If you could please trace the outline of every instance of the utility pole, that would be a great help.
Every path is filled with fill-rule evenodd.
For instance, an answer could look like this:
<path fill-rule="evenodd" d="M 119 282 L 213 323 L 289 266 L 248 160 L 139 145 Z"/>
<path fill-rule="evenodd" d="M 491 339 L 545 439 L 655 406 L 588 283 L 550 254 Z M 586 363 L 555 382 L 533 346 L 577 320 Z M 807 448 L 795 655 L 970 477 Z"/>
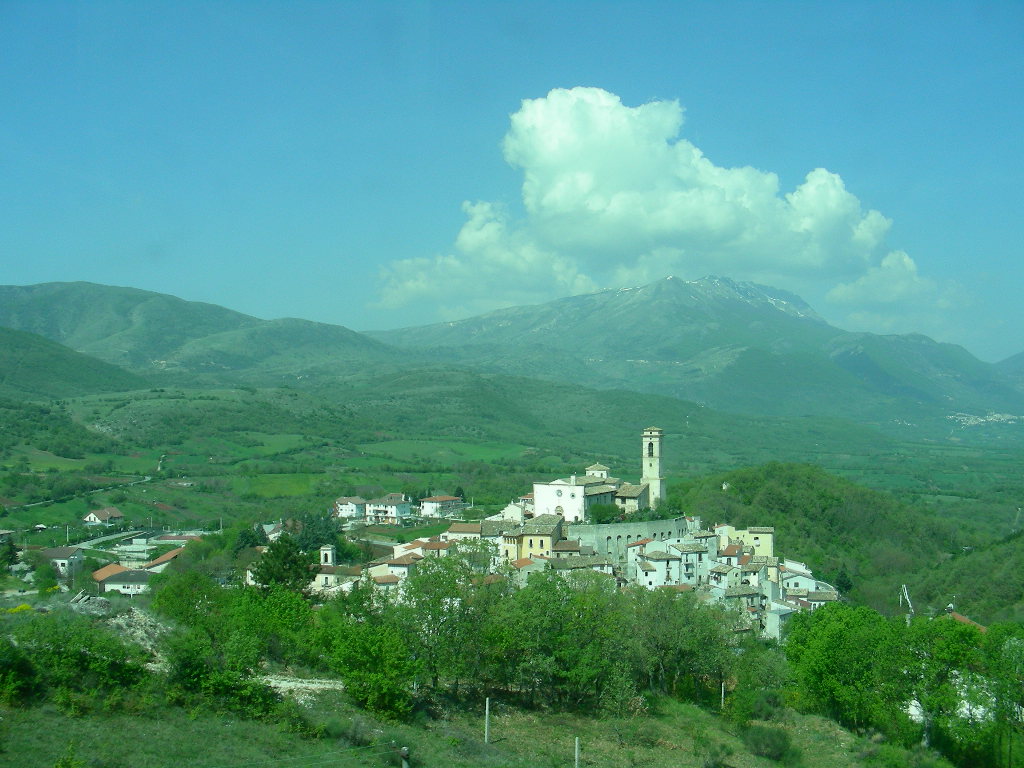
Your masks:
<path fill-rule="evenodd" d="M 577 735 L 575 738 L 575 751 L 574 764 L 575 768 L 579 768 L 580 764 L 580 739 Z"/>

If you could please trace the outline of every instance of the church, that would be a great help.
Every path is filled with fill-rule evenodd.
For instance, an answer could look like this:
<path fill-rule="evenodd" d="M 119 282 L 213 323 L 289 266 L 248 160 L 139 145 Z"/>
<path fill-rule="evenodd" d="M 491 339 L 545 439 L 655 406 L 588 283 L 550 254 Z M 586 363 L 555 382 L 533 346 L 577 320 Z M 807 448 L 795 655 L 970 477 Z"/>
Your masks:
<path fill-rule="evenodd" d="M 615 505 L 627 514 L 648 508 L 655 509 L 665 496 L 665 482 L 662 472 L 662 448 L 664 433 L 659 427 L 649 427 L 643 431 L 641 447 L 641 479 L 639 484 L 629 484 L 609 475 L 609 468 L 598 463 L 587 467 L 584 474 L 533 484 L 533 516 L 552 514 L 560 516 L 568 523 L 579 523 L 588 521 L 587 511 L 595 505 Z"/>

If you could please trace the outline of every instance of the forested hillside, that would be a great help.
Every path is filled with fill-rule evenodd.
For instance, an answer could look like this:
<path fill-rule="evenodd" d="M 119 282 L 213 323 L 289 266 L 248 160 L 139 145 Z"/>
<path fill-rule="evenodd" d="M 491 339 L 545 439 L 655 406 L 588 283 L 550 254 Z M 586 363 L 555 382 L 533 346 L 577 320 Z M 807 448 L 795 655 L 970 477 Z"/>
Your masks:
<path fill-rule="evenodd" d="M 121 368 L 80 353 L 37 335 L 0 327 L 0 396 L 20 399 L 43 400 L 64 398 L 104 392 L 122 391 L 141 388 L 147 385 L 146 380 Z"/>
<path fill-rule="evenodd" d="M 809 465 L 771 463 L 760 466 L 711 476 L 673 489 L 672 501 L 688 514 L 699 514 L 708 525 L 722 521 L 738 526 L 775 526 L 777 554 L 807 563 L 819 577 L 831 583 L 852 600 L 891 614 L 897 609 L 898 587 L 940 567 L 946 568 L 956 553 L 972 538 L 955 524 L 913 506 L 902 503 L 887 494 L 868 489 Z M 949 600 L 934 592 L 935 608 L 942 608 Z M 994 588 L 971 580 L 978 592 Z"/>

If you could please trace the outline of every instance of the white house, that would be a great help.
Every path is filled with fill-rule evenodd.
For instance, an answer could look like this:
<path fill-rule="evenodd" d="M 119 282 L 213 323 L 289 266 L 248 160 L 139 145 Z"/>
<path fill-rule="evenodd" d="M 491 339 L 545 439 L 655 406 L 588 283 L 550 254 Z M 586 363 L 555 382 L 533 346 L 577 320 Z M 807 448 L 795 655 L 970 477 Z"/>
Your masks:
<path fill-rule="evenodd" d="M 70 546 L 72 547 L 62 547 L 48 548 L 41 550 L 42 556 L 52 563 L 54 568 L 60 576 L 66 576 L 76 569 L 82 564 L 84 557 L 82 550 L 78 547 Z"/>
<path fill-rule="evenodd" d="M 149 570 L 139 569 L 127 569 L 111 575 L 99 582 L 102 592 L 111 592 L 116 591 L 126 595 L 140 594 L 149 590 L 149 581 L 152 574 Z"/>
<path fill-rule="evenodd" d="M 91 511 L 83 517 L 83 522 L 88 525 L 109 525 L 122 522 L 124 518 L 123 512 L 112 506 L 97 510 Z"/>
<path fill-rule="evenodd" d="M 390 493 L 380 498 L 367 501 L 366 506 L 366 518 L 370 523 L 380 524 L 398 525 L 411 517 L 411 502 L 401 493 Z"/>
<path fill-rule="evenodd" d="M 670 585 L 680 584 L 681 556 L 661 551 L 652 551 L 648 550 L 637 560 L 635 574 L 640 585 L 650 589 Z"/>
<path fill-rule="evenodd" d="M 421 499 L 420 504 L 420 515 L 423 517 L 429 517 L 438 518 L 447 516 L 461 510 L 464 506 L 463 500 L 460 497 L 440 495 L 441 496 L 433 496 Z"/>
<path fill-rule="evenodd" d="M 357 496 L 353 497 L 340 497 L 334 501 L 334 516 L 348 519 L 365 517 L 367 508 L 367 501 Z"/>
<path fill-rule="evenodd" d="M 332 545 L 325 545 L 320 547 L 318 563 L 316 567 L 314 576 L 308 587 L 309 592 L 315 593 L 346 592 L 353 588 L 360 578 L 352 573 L 353 569 L 338 565 L 336 561 L 336 547 Z"/>
<path fill-rule="evenodd" d="M 469 539 L 476 540 L 481 539 L 482 523 L 452 523 L 447 530 L 440 535 L 441 541 L 450 542 L 465 540 Z"/>

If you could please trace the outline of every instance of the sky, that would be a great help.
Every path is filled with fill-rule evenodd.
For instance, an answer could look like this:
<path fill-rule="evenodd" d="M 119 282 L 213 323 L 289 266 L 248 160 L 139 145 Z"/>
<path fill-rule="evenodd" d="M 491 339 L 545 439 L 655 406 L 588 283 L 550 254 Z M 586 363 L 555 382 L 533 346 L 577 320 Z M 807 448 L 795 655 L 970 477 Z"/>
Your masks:
<path fill-rule="evenodd" d="M 296 317 L 367 330 L 419 325 L 606 288 L 645 284 L 669 275 L 690 279 L 718 275 L 794 291 L 831 323 L 852 332 L 923 333 L 993 362 L 1024 351 L 1024 139 L 1024 4 L 1017 2 L 485 2 L 46 2 L 0 1 L 0 285 L 79 280 L 162 292 L 267 318 Z"/>

